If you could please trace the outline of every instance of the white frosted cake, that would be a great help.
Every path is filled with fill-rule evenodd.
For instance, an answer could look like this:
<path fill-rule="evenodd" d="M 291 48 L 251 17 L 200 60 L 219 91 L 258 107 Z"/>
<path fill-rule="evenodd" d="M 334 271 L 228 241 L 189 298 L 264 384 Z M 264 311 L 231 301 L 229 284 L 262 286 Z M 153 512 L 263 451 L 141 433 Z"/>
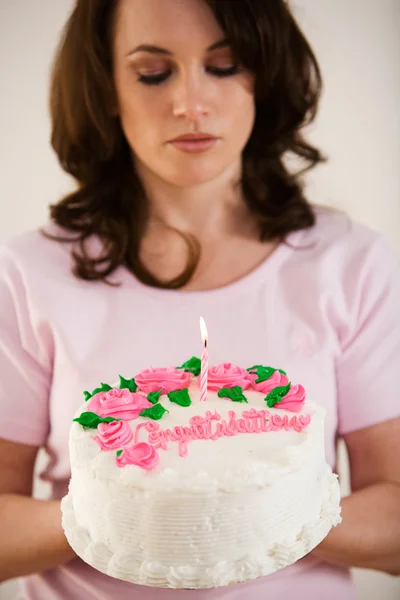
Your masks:
<path fill-rule="evenodd" d="M 116 387 L 103 384 L 91 393 L 85 392 L 86 401 L 78 411 L 70 432 L 71 478 L 68 495 L 62 500 L 63 526 L 70 545 L 83 560 L 100 571 L 116 578 L 145 586 L 193 589 L 219 587 L 250 580 L 270 574 L 300 559 L 312 550 L 340 520 L 340 496 L 337 478 L 326 463 L 324 448 L 324 410 L 306 400 L 303 386 L 291 384 L 283 371 L 259 365 L 246 369 L 227 363 L 209 369 L 207 399 L 200 401 L 200 359 L 193 358 L 179 368 L 149 369 L 128 380 L 121 377 Z"/>

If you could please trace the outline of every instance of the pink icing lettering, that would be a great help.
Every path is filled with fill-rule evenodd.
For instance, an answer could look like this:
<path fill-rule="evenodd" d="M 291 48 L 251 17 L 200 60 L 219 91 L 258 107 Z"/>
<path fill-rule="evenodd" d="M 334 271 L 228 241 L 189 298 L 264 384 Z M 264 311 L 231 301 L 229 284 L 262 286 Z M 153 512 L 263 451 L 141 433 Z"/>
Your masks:
<path fill-rule="evenodd" d="M 167 451 L 167 445 L 164 434 L 164 431 L 160 429 L 160 424 L 151 422 L 147 422 L 145 423 L 141 423 L 136 427 L 135 432 L 135 444 L 139 443 L 139 438 L 140 430 L 145 429 L 149 433 L 148 438 L 149 443 L 153 445 L 156 449 L 160 448 Z"/>
<path fill-rule="evenodd" d="M 249 433 L 254 433 L 255 431 L 255 424 L 254 419 L 246 418 L 244 418 L 246 432 Z"/>
<path fill-rule="evenodd" d="M 221 418 L 218 412 L 211 413 L 210 411 L 207 411 L 204 417 L 198 416 L 193 416 L 189 421 L 195 439 L 211 439 L 213 434 L 212 433 L 212 422 L 220 419 Z"/>
<path fill-rule="evenodd" d="M 234 411 L 230 411 L 228 412 L 229 420 L 228 424 L 229 428 L 234 436 L 238 432 L 236 420 L 236 415 Z"/>
<path fill-rule="evenodd" d="M 263 433 L 266 426 L 266 418 L 263 414 L 259 414 L 259 412 L 257 415 L 255 433 Z"/>
<path fill-rule="evenodd" d="M 295 425 L 294 427 L 295 431 L 301 432 L 310 422 L 311 420 L 310 415 L 300 415 L 297 419 L 296 427 Z"/>
<path fill-rule="evenodd" d="M 167 430 L 164 430 L 165 441 L 167 442 L 170 441 L 174 441 L 174 437 L 173 432 L 169 429 L 165 429 Z"/>
<path fill-rule="evenodd" d="M 150 432 L 154 431 L 158 431 L 160 429 L 160 425 L 157 423 L 151 422 L 151 421 L 146 423 L 146 430 Z"/>
<path fill-rule="evenodd" d="M 205 439 L 205 437 L 204 424 L 199 425 L 193 426 L 196 433 L 197 440 L 198 439 Z"/>
<path fill-rule="evenodd" d="M 206 419 L 203 425 L 204 440 L 205 439 L 210 439 L 211 435 L 211 421 L 209 417 L 208 418 L 206 413 Z M 210 411 L 207 411 L 209 414 L 211 417 L 211 413 L 208 412 Z"/>
<path fill-rule="evenodd" d="M 220 420 L 220 418 L 221 418 L 219 414 L 215 409 L 214 413 L 212 413 L 209 411 L 206 412 L 206 418 L 212 420 Z"/>
<path fill-rule="evenodd" d="M 217 440 L 222 437 L 231 437 L 239 434 L 260 433 L 283 430 L 300 432 L 306 428 L 311 422 L 310 414 L 290 417 L 286 415 L 271 414 L 268 410 L 257 411 L 253 408 L 243 412 L 239 419 L 234 411 L 228 411 L 228 420 L 222 419 L 218 413 L 211 414 L 208 410 L 204 418 L 198 415 L 191 417 L 189 426 L 176 426 L 172 429 L 161 429 L 159 425 L 154 423 L 142 423 L 136 428 L 135 435 L 136 445 L 140 429 L 144 426 L 149 433 L 148 438 L 149 443 L 156 448 L 168 449 L 168 441 L 178 442 L 179 455 L 184 458 L 188 452 L 188 442 L 203 439 Z"/>
<path fill-rule="evenodd" d="M 190 439 L 192 438 L 192 431 L 190 427 L 184 426 L 183 425 L 183 430 L 185 435 Z"/>
<path fill-rule="evenodd" d="M 275 430 L 272 422 L 270 418 L 268 418 L 264 420 L 266 421 L 262 421 L 262 432 L 269 432 L 273 430 Z"/>
<path fill-rule="evenodd" d="M 173 434 L 175 439 L 177 440 L 182 439 L 184 435 L 183 428 L 180 426 L 175 426 L 173 429 Z"/>
<path fill-rule="evenodd" d="M 187 443 L 191 438 L 187 435 L 182 426 L 175 426 L 173 430 L 173 433 L 175 440 L 179 442 L 179 455 L 183 457 L 187 455 Z"/>
<path fill-rule="evenodd" d="M 195 440 L 199 439 L 197 433 L 196 427 L 193 424 L 190 428 L 191 432 L 191 436 L 193 440 Z"/>
<path fill-rule="evenodd" d="M 250 418 L 258 416 L 254 408 L 251 408 L 253 409 L 243 411 L 242 416 L 242 417 L 247 419 Z"/>
<path fill-rule="evenodd" d="M 274 427 L 272 427 L 274 431 L 277 431 L 283 428 L 283 420 L 281 416 L 276 414 L 273 414 L 271 418 L 272 426 Z"/>
<path fill-rule="evenodd" d="M 294 424 L 293 423 L 293 428 L 296 432 L 300 432 L 302 431 L 302 427 L 299 424 L 297 420 L 297 418 Z"/>
<path fill-rule="evenodd" d="M 251 420 L 252 424 L 252 430 L 249 430 L 249 433 L 261 433 L 262 429 L 260 424 L 259 421 L 259 413 L 253 408 L 251 409 L 243 412 L 242 417 L 243 415 L 243 418 Z"/>
<path fill-rule="evenodd" d="M 139 439 L 139 434 L 141 429 L 143 428 L 147 429 L 147 427 L 148 423 L 147 422 L 141 423 L 135 427 L 135 444 L 138 443 Z"/>
<path fill-rule="evenodd" d="M 180 440 L 179 443 L 179 454 L 181 457 L 185 457 L 186 456 L 188 452 L 187 443 L 186 441 Z"/>
<path fill-rule="evenodd" d="M 168 447 L 164 436 L 164 432 L 162 431 L 153 431 L 155 432 L 150 432 L 148 437 L 148 441 L 157 448 L 160 448 L 166 451 Z"/>
<path fill-rule="evenodd" d="M 261 432 L 268 432 L 272 430 L 272 423 L 270 418 L 271 416 L 270 412 L 267 410 L 260 410 L 262 411 L 258 411 L 259 419 L 260 417 L 260 422 Z"/>
<path fill-rule="evenodd" d="M 220 437 L 230 437 L 236 434 L 229 428 L 229 427 L 226 421 L 222 419 L 221 423 L 217 423 L 216 427 L 216 431 L 212 439 L 217 439 Z"/>
<path fill-rule="evenodd" d="M 203 424 L 205 419 L 203 417 L 199 416 L 194 416 L 190 418 L 189 422 L 190 424 L 195 426 L 197 425 L 201 425 Z"/>
<path fill-rule="evenodd" d="M 246 420 L 242 418 L 239 418 L 237 421 L 237 426 L 238 432 L 243 433 L 247 433 L 246 422 Z"/>
<path fill-rule="evenodd" d="M 204 439 L 210 439 L 212 434 L 211 433 L 211 422 L 209 421 L 203 426 L 204 434 Z"/>

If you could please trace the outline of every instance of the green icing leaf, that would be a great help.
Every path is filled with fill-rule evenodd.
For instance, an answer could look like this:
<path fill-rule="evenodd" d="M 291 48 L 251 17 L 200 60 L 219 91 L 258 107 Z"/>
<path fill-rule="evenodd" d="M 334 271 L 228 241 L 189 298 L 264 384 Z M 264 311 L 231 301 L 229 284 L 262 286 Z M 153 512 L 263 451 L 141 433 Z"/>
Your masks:
<path fill-rule="evenodd" d="M 92 393 L 91 395 L 88 391 L 84 391 L 85 401 L 86 402 L 92 397 Z"/>
<path fill-rule="evenodd" d="M 147 396 L 148 401 L 152 403 L 152 404 L 156 404 L 158 402 L 162 392 L 162 390 L 161 390 L 154 392 L 150 392 Z"/>
<path fill-rule="evenodd" d="M 134 378 L 128 380 L 119 375 L 120 381 L 119 385 L 120 389 L 127 389 L 131 392 L 136 392 L 137 390 L 137 385 Z"/>
<path fill-rule="evenodd" d="M 123 450 L 117 450 L 116 455 L 118 457 L 122 454 Z"/>
<path fill-rule="evenodd" d="M 233 386 L 235 387 L 229 388 L 225 387 L 218 391 L 218 397 L 223 398 L 228 398 L 230 399 L 234 402 L 246 402 L 247 404 L 247 400 L 243 393 L 242 387 L 238 386 Z"/>
<path fill-rule="evenodd" d="M 279 386 L 273 389 L 265 398 L 268 407 L 272 407 L 276 404 L 282 401 L 283 397 L 289 392 L 291 385 L 291 383 L 287 384 L 289 385 L 283 386 Z"/>
<path fill-rule="evenodd" d="M 109 391 L 113 388 L 107 384 L 103 383 L 101 383 L 101 387 L 94 389 L 91 393 L 87 391 L 84 391 L 85 401 L 86 402 L 91 399 L 94 395 L 100 392 L 104 392 Z"/>
<path fill-rule="evenodd" d="M 95 413 L 87 411 L 89 412 L 84 412 L 77 418 L 73 419 L 73 421 L 78 423 L 86 429 L 96 429 L 100 423 L 108 423 L 120 420 L 110 417 L 103 418 Z"/>
<path fill-rule="evenodd" d="M 280 369 L 276 369 L 272 367 L 260 365 L 256 365 L 246 370 L 250 373 L 256 373 L 258 377 L 255 383 L 260 383 L 267 380 L 272 376 L 275 371 L 279 371 L 282 374 L 286 376 L 286 372 Z"/>
<path fill-rule="evenodd" d="M 196 376 L 200 375 L 201 369 L 201 362 L 200 358 L 196 357 L 193 356 L 193 357 L 184 363 L 180 367 L 176 367 L 179 369 L 183 369 L 184 371 L 189 372 Z"/>
<path fill-rule="evenodd" d="M 154 420 L 160 420 L 166 412 L 169 412 L 159 403 L 155 403 L 151 408 L 145 409 L 144 410 L 140 412 L 140 416 L 145 417 L 147 417 Z"/>
<path fill-rule="evenodd" d="M 183 407 L 187 407 L 191 405 L 191 400 L 189 395 L 188 388 L 184 388 L 186 389 L 172 391 L 168 393 L 168 397 L 170 401 L 179 405 Z"/>

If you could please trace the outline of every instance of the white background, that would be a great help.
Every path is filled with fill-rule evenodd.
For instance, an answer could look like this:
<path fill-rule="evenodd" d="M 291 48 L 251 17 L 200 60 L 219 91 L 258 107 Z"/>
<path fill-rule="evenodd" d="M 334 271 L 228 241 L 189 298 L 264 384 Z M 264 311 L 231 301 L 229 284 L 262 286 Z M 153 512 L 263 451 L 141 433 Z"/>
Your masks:
<path fill-rule="evenodd" d="M 342 208 L 355 218 L 383 232 L 400 253 L 400 0 L 292 0 L 296 13 L 320 60 L 325 80 L 325 91 L 318 120 L 311 132 L 313 140 L 321 146 L 330 158 L 328 165 L 321 167 L 308 178 L 309 197 L 316 202 L 326 203 Z M 49 145 L 50 127 L 47 110 L 49 69 L 55 46 L 62 26 L 72 5 L 72 0 L 0 0 L 0 241 L 13 234 L 43 223 L 47 216 L 47 207 L 69 189 L 71 183 L 60 169 Z M 372 572 L 355 571 L 360 600 L 400 600 L 400 580 Z M 0 585 L 0 600 L 16 599 L 15 582 Z M 345 465 L 343 482 L 346 478 L 347 469 Z M 39 486 L 39 495 L 46 491 Z"/>

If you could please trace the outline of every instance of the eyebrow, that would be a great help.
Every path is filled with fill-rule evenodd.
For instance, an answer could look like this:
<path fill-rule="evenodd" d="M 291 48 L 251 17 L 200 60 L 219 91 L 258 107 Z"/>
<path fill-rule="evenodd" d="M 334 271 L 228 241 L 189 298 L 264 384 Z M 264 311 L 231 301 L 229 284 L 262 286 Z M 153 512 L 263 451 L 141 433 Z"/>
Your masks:
<path fill-rule="evenodd" d="M 136 53 L 141 52 L 147 52 L 152 54 L 161 55 L 173 56 L 172 52 L 168 50 L 154 45 L 142 44 L 137 47 L 133 50 L 128 53 L 127 56 L 131 56 Z M 220 48 L 224 48 L 230 46 L 230 44 L 226 38 L 215 43 L 208 48 L 207 49 L 207 53 Z"/>

